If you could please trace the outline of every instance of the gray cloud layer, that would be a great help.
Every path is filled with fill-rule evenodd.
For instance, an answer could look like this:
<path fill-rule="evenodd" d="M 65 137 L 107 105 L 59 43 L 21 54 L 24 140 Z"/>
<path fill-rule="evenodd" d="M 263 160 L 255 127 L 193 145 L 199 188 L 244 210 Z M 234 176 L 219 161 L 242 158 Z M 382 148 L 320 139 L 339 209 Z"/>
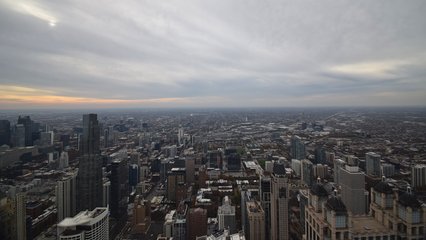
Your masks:
<path fill-rule="evenodd" d="M 191 1 L 85 1 L 81 0 L 41 1 L 1 0 L 0 5 L 0 86 L 15 86 L 48 90 L 55 95 L 88 98 L 135 100 L 145 99 L 180 98 L 188 100 L 181 102 L 164 102 L 161 106 L 282 106 L 353 105 L 424 105 L 426 101 L 426 14 L 426 2 L 422 0 L 416 1 L 370 0 L 358 1 L 283 1 L 279 0 Z"/>

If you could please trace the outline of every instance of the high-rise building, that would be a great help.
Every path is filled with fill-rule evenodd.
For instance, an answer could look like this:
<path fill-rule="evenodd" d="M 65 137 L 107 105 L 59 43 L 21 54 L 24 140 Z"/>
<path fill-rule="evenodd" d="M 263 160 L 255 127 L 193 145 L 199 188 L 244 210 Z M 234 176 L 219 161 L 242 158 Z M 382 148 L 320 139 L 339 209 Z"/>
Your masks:
<path fill-rule="evenodd" d="M 17 240 L 23 240 L 27 239 L 27 235 L 26 214 L 26 194 L 24 193 L 17 193 L 15 196 L 15 206 L 16 234 Z"/>
<path fill-rule="evenodd" d="M 151 222 L 150 212 L 151 212 L 150 202 L 146 200 L 145 201 L 141 195 L 137 195 L 135 198 L 133 212 L 133 227 L 132 232 L 138 234 L 144 233 L 149 229 Z"/>
<path fill-rule="evenodd" d="M 318 164 L 326 164 L 327 162 L 326 156 L 326 152 L 323 146 L 316 146 L 314 153 L 315 157 L 315 163 Z"/>
<path fill-rule="evenodd" d="M 62 221 L 64 218 L 73 216 L 76 214 L 77 188 L 77 172 L 73 172 L 68 174 L 58 181 L 55 191 L 56 193 L 56 199 L 57 213 L 58 221 Z"/>
<path fill-rule="evenodd" d="M 381 165 L 381 170 L 382 176 L 387 177 L 392 177 L 395 173 L 395 166 L 393 164 L 387 163 L 385 163 Z"/>
<path fill-rule="evenodd" d="M 296 176 L 300 177 L 301 175 L 301 160 L 296 159 L 292 159 L 291 162 L 291 167 L 293 171 L 294 171 Z"/>
<path fill-rule="evenodd" d="M 273 169 L 271 180 L 271 240 L 289 240 L 289 210 L 288 206 L 289 196 L 288 180 L 286 176 L 286 171 L 283 163 L 275 163 Z"/>
<path fill-rule="evenodd" d="M 110 207 L 110 213 L 111 217 L 118 219 L 125 219 L 127 216 L 127 210 L 129 185 L 128 184 L 129 180 L 128 173 L 127 159 L 115 159 L 111 164 L 111 171 L 110 180 L 111 184 Z"/>
<path fill-rule="evenodd" d="M 178 199 L 176 198 L 178 185 L 186 183 L 185 182 L 185 177 L 186 173 L 185 172 L 185 168 L 172 168 L 167 174 L 167 198 L 172 201 L 176 201 Z"/>
<path fill-rule="evenodd" d="M 99 144 L 100 140 L 99 129 L 99 125 L 96 114 L 87 114 L 83 116 L 83 133 L 80 145 L 81 156 L 79 162 L 79 170 L 77 179 L 78 183 L 78 211 L 93 209 L 102 206 L 102 192 L 103 188 L 102 171 L 102 160 L 100 156 Z"/>
<path fill-rule="evenodd" d="M 312 161 L 305 159 L 301 161 L 301 179 L 302 183 L 306 184 L 307 186 L 311 186 L 313 182 L 314 173 Z"/>
<path fill-rule="evenodd" d="M 360 172 L 358 166 L 351 166 L 347 165 L 343 168 L 340 168 L 340 178 L 341 194 L 341 198 L 346 207 L 348 211 L 355 215 L 361 215 L 367 213 L 367 201 L 368 193 L 365 189 L 365 176 L 363 172 Z"/>
<path fill-rule="evenodd" d="M 23 117 L 19 116 L 18 121 L 17 123 L 23 125 L 25 130 L 25 146 L 32 146 L 33 144 L 32 131 L 33 133 L 32 121 L 29 116 L 27 116 Z"/>
<path fill-rule="evenodd" d="M 291 138 L 290 154 L 292 159 L 297 159 L 301 160 L 306 158 L 306 152 L 304 143 L 303 143 L 301 138 L 298 136 L 296 135 Z"/>
<path fill-rule="evenodd" d="M 338 184 L 340 183 L 340 168 L 343 168 L 346 164 L 346 162 L 341 159 L 335 159 L 334 162 L 333 174 L 334 180 L 335 183 Z"/>
<path fill-rule="evenodd" d="M 110 198 L 111 188 L 111 183 L 108 178 L 104 178 L 103 181 L 102 201 L 102 207 L 109 207 Z"/>
<path fill-rule="evenodd" d="M 187 232 L 186 234 L 187 226 L 186 222 L 187 220 L 187 216 L 188 206 L 182 202 L 181 202 L 178 207 L 176 211 L 176 214 L 173 223 L 173 239 L 180 240 L 186 240 L 187 238 Z"/>
<path fill-rule="evenodd" d="M 64 151 L 63 151 L 60 156 L 59 161 L 59 169 L 62 170 L 65 168 L 67 168 L 69 165 L 69 159 L 68 152 Z"/>
<path fill-rule="evenodd" d="M 182 127 L 179 127 L 178 132 L 178 144 L 180 145 L 184 144 L 184 131 Z"/>
<path fill-rule="evenodd" d="M 417 164 L 411 167 L 411 186 L 415 189 L 421 188 L 425 188 L 426 186 L 426 165 L 424 164 Z"/>
<path fill-rule="evenodd" d="M 253 202 L 248 202 L 246 203 L 247 222 L 246 233 L 245 235 L 247 240 L 265 240 L 265 213 L 258 201 L 251 201 Z"/>
<path fill-rule="evenodd" d="M 271 178 L 269 177 L 261 176 L 260 183 L 260 198 L 262 209 L 264 210 L 265 218 L 265 239 L 270 239 L 270 235 L 271 217 Z"/>
<path fill-rule="evenodd" d="M 99 154 L 100 152 L 100 128 L 99 123 L 97 119 L 97 114 L 86 114 L 84 115 L 83 116 L 83 132 L 81 142 L 80 141 L 81 147 L 81 154 L 84 155 L 88 155 Z"/>
<path fill-rule="evenodd" d="M 188 213 L 187 216 L 187 239 L 191 240 L 195 240 L 198 237 L 203 236 L 207 234 L 207 211 L 206 209 L 198 208 L 191 208 Z"/>
<path fill-rule="evenodd" d="M 377 177 L 381 177 L 380 164 L 381 157 L 380 155 L 373 152 L 370 152 L 366 153 L 366 174 L 370 176 Z"/>
<path fill-rule="evenodd" d="M 0 146 L 5 145 L 11 146 L 11 133 L 10 122 L 7 120 L 0 120 Z"/>
<path fill-rule="evenodd" d="M 26 139 L 25 136 L 25 126 L 22 124 L 16 124 L 14 128 L 13 129 L 13 143 L 14 147 L 23 147 L 27 146 L 25 144 Z"/>
<path fill-rule="evenodd" d="M 218 209 L 218 220 L 219 230 L 222 230 L 226 228 L 229 229 L 230 234 L 231 233 L 235 233 L 236 231 L 236 223 L 235 206 L 231 206 L 231 201 L 227 195 L 223 199 L 223 203 Z"/>
<path fill-rule="evenodd" d="M 231 153 L 225 157 L 227 170 L 230 171 L 240 171 L 241 169 L 241 158 L 239 154 L 237 153 Z"/>
<path fill-rule="evenodd" d="M 109 240 L 109 229 L 108 212 L 108 208 L 96 208 L 91 211 L 83 211 L 79 213 L 75 216 L 71 218 L 66 218 L 60 222 L 57 226 L 57 239 L 62 240 Z"/>
<path fill-rule="evenodd" d="M 323 179 L 327 177 L 328 173 L 328 166 L 326 165 L 320 164 L 316 164 L 315 166 L 314 164 L 313 173 L 314 179 L 319 178 Z"/>

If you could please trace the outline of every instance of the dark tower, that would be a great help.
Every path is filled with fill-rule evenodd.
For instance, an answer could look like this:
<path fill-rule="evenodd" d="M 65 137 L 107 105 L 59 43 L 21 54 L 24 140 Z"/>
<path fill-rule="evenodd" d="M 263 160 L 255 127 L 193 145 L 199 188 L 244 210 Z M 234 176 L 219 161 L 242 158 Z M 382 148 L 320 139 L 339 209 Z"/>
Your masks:
<path fill-rule="evenodd" d="M 25 130 L 25 146 L 31 146 L 33 145 L 32 136 L 32 122 L 29 116 L 21 117 L 20 115 L 18 119 L 18 124 L 22 124 L 24 126 Z"/>
<path fill-rule="evenodd" d="M 11 145 L 10 141 L 11 139 L 11 135 L 10 122 L 7 120 L 0 120 L 0 146 L 5 145 Z"/>
<path fill-rule="evenodd" d="M 100 129 L 96 114 L 87 114 L 83 116 L 83 133 L 80 147 L 81 151 L 81 156 L 79 161 L 78 182 L 78 211 L 87 210 L 93 210 L 94 208 L 102 206 L 103 187 L 102 178 L 102 160 L 100 156 L 99 144 L 100 142 Z"/>

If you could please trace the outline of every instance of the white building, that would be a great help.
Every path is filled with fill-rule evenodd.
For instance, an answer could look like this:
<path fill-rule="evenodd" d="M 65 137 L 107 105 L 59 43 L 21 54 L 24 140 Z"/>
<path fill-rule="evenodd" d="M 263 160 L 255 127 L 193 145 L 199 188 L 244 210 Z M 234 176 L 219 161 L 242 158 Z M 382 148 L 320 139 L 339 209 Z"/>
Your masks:
<path fill-rule="evenodd" d="M 56 201 L 58 221 L 62 221 L 64 218 L 73 216 L 76 212 L 76 195 L 77 183 L 76 179 L 77 175 L 77 171 L 75 171 L 66 176 L 61 180 L 57 182 L 57 185 L 55 190 L 56 194 Z"/>
<path fill-rule="evenodd" d="M 223 204 L 218 208 L 218 216 L 219 230 L 223 230 L 224 228 L 228 228 L 231 234 L 236 232 L 236 227 L 235 206 L 232 206 L 230 200 L 228 196 L 225 196 L 223 200 Z"/>
<path fill-rule="evenodd" d="M 64 240 L 109 240 L 109 228 L 108 217 L 109 213 L 108 208 L 96 208 L 92 211 L 82 211 L 72 218 L 66 218 L 57 225 L 57 239 Z"/>

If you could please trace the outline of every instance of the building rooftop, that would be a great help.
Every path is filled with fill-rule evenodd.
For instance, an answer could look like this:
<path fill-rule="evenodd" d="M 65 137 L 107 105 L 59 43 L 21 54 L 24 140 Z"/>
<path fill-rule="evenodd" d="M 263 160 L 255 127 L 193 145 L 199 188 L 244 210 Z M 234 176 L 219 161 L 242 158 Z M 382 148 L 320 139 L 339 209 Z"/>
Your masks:
<path fill-rule="evenodd" d="M 102 218 L 109 213 L 107 208 L 97 208 L 92 211 L 82 211 L 72 218 L 66 218 L 59 223 L 58 226 L 64 228 L 71 227 L 79 225 L 91 224 L 92 221 L 97 221 L 98 217 Z"/>
<path fill-rule="evenodd" d="M 367 234 L 380 233 L 385 233 L 389 232 L 389 229 L 385 226 L 380 223 L 370 216 L 357 216 L 352 218 L 352 225 L 351 232 L 354 234 L 364 234 L 369 233 Z"/>

